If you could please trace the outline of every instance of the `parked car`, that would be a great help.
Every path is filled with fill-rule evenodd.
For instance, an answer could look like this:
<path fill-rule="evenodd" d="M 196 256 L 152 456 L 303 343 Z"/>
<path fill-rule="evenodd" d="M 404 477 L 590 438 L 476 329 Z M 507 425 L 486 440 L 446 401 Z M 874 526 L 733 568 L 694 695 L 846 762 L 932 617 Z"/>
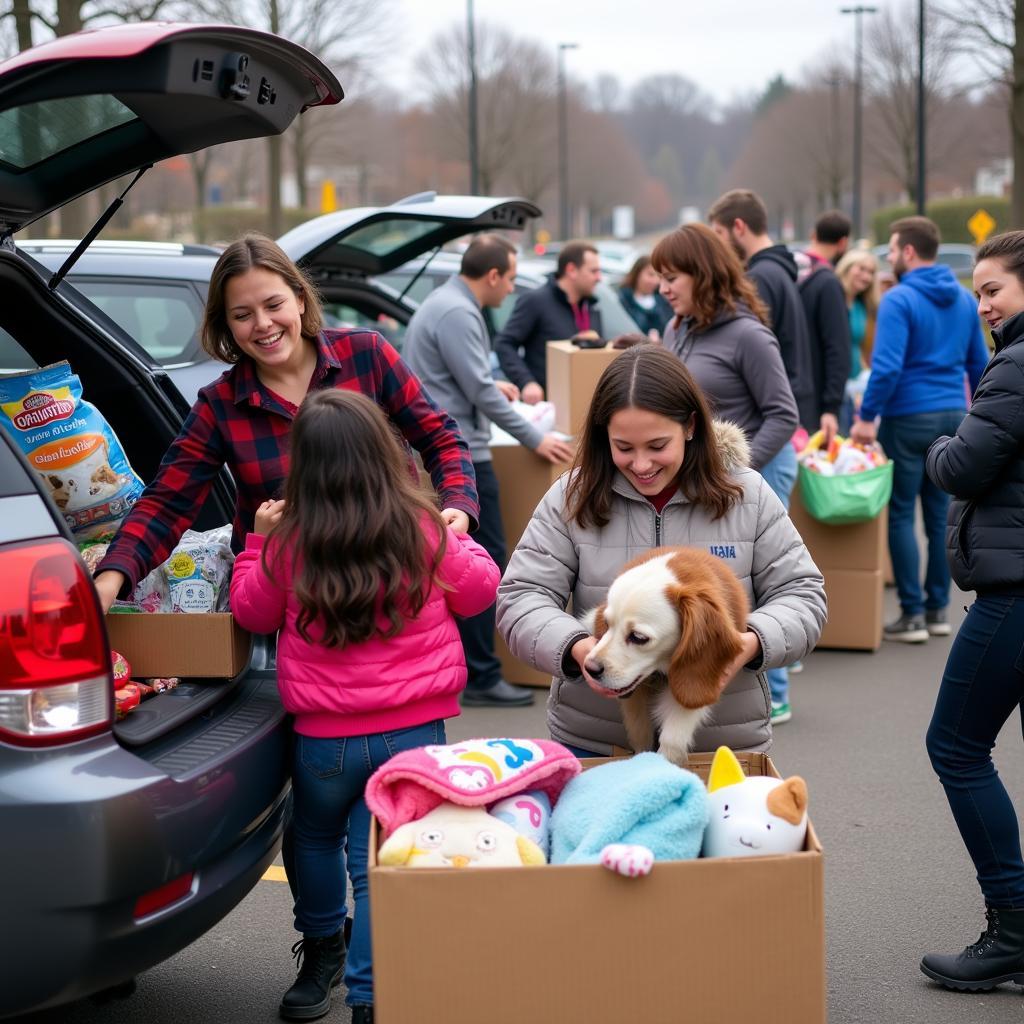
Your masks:
<path fill-rule="evenodd" d="M 248 667 L 232 680 L 185 681 L 176 691 L 150 699 L 122 721 L 114 722 L 110 644 L 96 594 L 67 526 L 41 479 L 6 431 L 0 430 L 0 813 L 4 826 L 0 896 L 5 926 L 0 937 L 0 1018 L 47 1008 L 129 982 L 136 974 L 178 952 L 214 925 L 252 889 L 278 852 L 288 802 L 287 753 L 289 731 L 263 644 L 256 643 Z M 338 102 L 343 92 L 333 73 L 311 53 L 279 37 L 243 28 L 164 24 L 123 25 L 62 37 L 0 63 L 0 275 L 4 296 L 0 316 L 9 361 L 35 368 L 66 359 L 121 441 L 136 472 L 148 481 L 181 425 L 188 407 L 157 359 L 81 293 L 11 243 L 11 236 L 81 194 L 154 162 L 208 145 L 280 133 L 307 107 Z M 223 471 L 195 525 L 201 530 L 231 521 L 232 479 Z"/>

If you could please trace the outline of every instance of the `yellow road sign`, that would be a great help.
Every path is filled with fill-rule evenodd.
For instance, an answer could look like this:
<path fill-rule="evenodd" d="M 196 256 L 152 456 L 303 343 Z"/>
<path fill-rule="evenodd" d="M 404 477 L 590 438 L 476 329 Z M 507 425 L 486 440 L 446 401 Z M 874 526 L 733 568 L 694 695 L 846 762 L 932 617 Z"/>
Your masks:
<path fill-rule="evenodd" d="M 988 212 L 983 208 L 976 211 L 967 222 L 967 226 L 974 237 L 976 244 L 980 245 L 989 235 L 996 226 L 996 222 Z"/>
<path fill-rule="evenodd" d="M 329 213 L 337 210 L 337 200 L 335 187 L 333 181 L 329 180 L 324 180 L 321 187 L 321 192 L 320 209 L 321 213 Z"/>

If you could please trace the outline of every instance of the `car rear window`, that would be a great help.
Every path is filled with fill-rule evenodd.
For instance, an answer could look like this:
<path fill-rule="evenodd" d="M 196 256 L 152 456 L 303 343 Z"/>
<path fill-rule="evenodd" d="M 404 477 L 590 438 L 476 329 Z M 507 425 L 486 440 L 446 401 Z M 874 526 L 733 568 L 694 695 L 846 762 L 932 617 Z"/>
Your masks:
<path fill-rule="evenodd" d="M 136 114 L 110 94 L 98 94 L 53 99 L 27 104 L 0 112 L 0 161 L 18 168 L 28 168 L 83 141 L 137 119 Z"/>
<path fill-rule="evenodd" d="M 82 277 L 72 274 L 70 279 L 75 286 L 144 348 L 159 365 L 167 366 L 193 360 L 196 355 L 203 308 L 197 294 L 189 285 L 158 282 L 148 279 L 121 281 Z"/>

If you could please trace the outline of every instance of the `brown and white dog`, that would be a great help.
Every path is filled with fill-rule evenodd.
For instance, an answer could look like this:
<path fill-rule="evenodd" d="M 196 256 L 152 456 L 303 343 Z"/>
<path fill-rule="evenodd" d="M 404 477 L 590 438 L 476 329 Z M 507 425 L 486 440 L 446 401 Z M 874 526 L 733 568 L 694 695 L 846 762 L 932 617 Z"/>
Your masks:
<path fill-rule="evenodd" d="M 686 765 L 690 741 L 710 706 L 718 700 L 720 677 L 743 649 L 738 634 L 745 630 L 749 604 L 743 586 L 721 559 L 694 547 L 663 547 L 652 550 L 625 565 L 610 586 L 605 603 L 589 613 L 583 622 L 599 640 L 584 661 L 586 672 L 597 685 L 623 700 L 623 720 L 633 751 L 653 750 L 655 725 L 660 729 L 658 752 L 677 765 Z"/>

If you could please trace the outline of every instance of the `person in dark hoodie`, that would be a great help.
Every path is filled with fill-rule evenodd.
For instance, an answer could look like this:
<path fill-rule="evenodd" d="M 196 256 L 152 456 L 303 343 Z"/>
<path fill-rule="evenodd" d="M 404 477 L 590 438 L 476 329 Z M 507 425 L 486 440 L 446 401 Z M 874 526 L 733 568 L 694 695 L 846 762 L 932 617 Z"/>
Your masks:
<path fill-rule="evenodd" d="M 802 425 L 812 434 L 820 425 L 812 368 L 809 331 L 803 306 L 796 284 L 798 269 L 794 256 L 784 244 L 774 244 L 767 230 L 768 219 L 765 204 L 755 192 L 736 188 L 724 194 L 712 205 L 708 213 L 708 221 L 713 231 L 732 247 L 746 268 L 747 277 L 753 282 L 761 299 L 768 308 L 769 324 L 778 341 Z M 779 496 L 786 504 L 788 494 Z"/>
<path fill-rule="evenodd" d="M 820 427 L 827 443 L 838 430 L 838 419 L 851 369 L 851 336 L 845 291 L 834 271 L 835 265 L 848 249 L 852 222 L 843 212 L 834 209 L 819 216 L 813 229 L 811 243 L 802 255 L 805 265 L 798 275 L 798 286 L 805 312 L 809 331 L 816 430 Z"/>
<path fill-rule="evenodd" d="M 592 331 L 603 338 L 601 314 L 593 293 L 601 278 L 598 253 L 594 246 L 585 242 L 569 242 L 559 252 L 556 273 L 541 286 L 519 296 L 507 323 L 494 340 L 494 348 L 503 371 L 511 382 L 519 388 L 523 402 L 533 404 L 544 399 L 546 387 L 546 346 L 548 341 L 568 339 L 581 332 Z"/>
<path fill-rule="evenodd" d="M 973 393 L 989 359 L 974 304 L 948 267 L 935 263 L 940 237 L 936 224 L 923 216 L 899 219 L 891 225 L 888 259 L 899 282 L 883 296 L 878 313 L 870 379 L 850 435 L 854 441 L 865 444 L 878 440 L 895 464 L 888 527 L 889 548 L 901 609 L 899 618 L 883 627 L 885 639 L 916 643 L 951 633 L 947 612 L 951 580 L 943 547 L 949 496 L 925 476 L 925 456 L 937 438 L 955 433 L 965 414 L 965 371 Z M 920 579 L 920 554 L 915 533 L 915 510 L 920 497 L 928 548 L 924 590 Z"/>
<path fill-rule="evenodd" d="M 978 991 L 1024 976 L 1024 865 L 1017 814 L 990 755 L 1007 719 L 1024 703 L 1024 665 L 1020 652 L 1024 629 L 1024 388 L 1024 231 L 1013 231 L 990 239 L 978 249 L 974 278 L 979 312 L 991 328 L 996 352 L 980 379 L 969 411 L 952 437 L 940 437 L 927 452 L 926 471 L 934 485 L 953 496 L 947 527 L 947 554 L 958 586 L 977 595 L 952 645 L 926 738 L 930 760 L 943 786 L 958 829 L 973 862 L 986 907 L 987 926 L 978 940 L 956 954 L 927 954 L 919 965 L 926 975 L 951 989 Z"/>

